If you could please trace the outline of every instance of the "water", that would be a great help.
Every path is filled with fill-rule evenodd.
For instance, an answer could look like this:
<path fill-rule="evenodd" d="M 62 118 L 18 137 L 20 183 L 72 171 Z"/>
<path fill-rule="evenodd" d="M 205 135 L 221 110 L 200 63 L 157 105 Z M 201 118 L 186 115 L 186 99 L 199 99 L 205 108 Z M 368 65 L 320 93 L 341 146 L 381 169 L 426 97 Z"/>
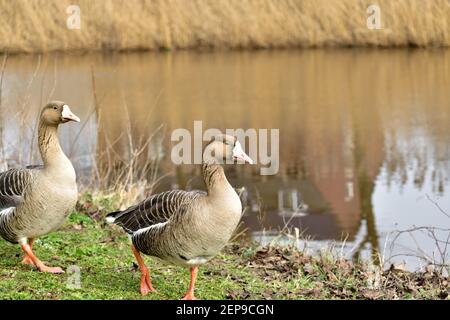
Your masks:
<path fill-rule="evenodd" d="M 450 213 L 450 50 L 369 50 L 341 49 L 295 51 L 139 53 L 70 55 L 57 54 L 44 56 L 21 55 L 9 57 L 4 74 L 1 113 L 4 156 L 10 165 L 35 163 L 39 161 L 35 147 L 30 147 L 38 109 L 49 99 L 65 100 L 83 121 L 83 126 L 72 124 L 62 130 L 63 147 L 70 155 L 80 176 L 86 176 L 99 159 L 97 155 L 113 141 L 116 157 L 127 157 L 129 140 L 127 129 L 136 145 L 161 125 L 162 148 L 152 143 L 146 153 L 161 160 L 159 175 L 164 177 L 157 190 L 172 188 L 202 188 L 198 167 L 190 166 L 175 167 L 170 161 L 170 133 L 177 128 L 192 129 L 194 120 L 203 120 L 203 128 L 280 128 L 280 172 L 274 176 L 260 176 L 258 167 L 226 168 L 229 179 L 235 187 L 246 186 L 244 200 L 248 207 L 243 221 L 248 235 L 263 243 L 271 242 L 286 225 L 294 235 L 297 228 L 313 250 L 325 247 L 334 240 L 346 256 L 367 258 L 376 251 L 395 262 L 406 261 L 409 268 L 416 268 L 425 262 L 414 255 L 437 260 L 449 254 L 439 252 L 435 242 L 424 231 L 401 235 L 391 247 L 395 231 L 420 226 L 450 228 L 450 219 L 437 208 Z M 446 240 L 449 231 L 437 231 L 436 236 Z"/>

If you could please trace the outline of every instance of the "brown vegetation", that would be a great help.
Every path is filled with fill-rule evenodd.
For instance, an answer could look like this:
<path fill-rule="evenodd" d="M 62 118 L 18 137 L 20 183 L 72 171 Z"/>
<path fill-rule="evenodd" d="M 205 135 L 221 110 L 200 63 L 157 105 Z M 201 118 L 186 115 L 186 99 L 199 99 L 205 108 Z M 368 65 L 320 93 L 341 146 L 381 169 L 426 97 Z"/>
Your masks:
<path fill-rule="evenodd" d="M 267 283 L 273 284 L 282 283 L 294 284 L 294 286 L 270 286 L 261 294 L 264 299 L 367 299 L 371 300 L 398 299 L 448 299 L 450 292 L 448 277 L 438 272 L 430 265 L 424 271 L 410 272 L 393 265 L 387 270 L 362 262 L 353 262 L 343 259 L 338 259 L 326 254 L 316 258 L 288 248 L 272 247 L 259 248 L 254 251 L 249 252 L 248 247 L 235 245 L 227 248 L 232 255 L 243 257 L 240 264 L 249 269 L 254 278 L 260 278 Z M 242 284 L 242 289 L 229 291 L 227 298 L 232 299 L 247 299 L 257 298 L 245 281 L 237 276 L 234 280 Z"/>
<path fill-rule="evenodd" d="M 373 2 L 368 0 L 228 0 L 107 0 L 101 1 L 77 0 L 81 10 L 81 30 L 70 30 L 65 26 L 68 16 L 66 9 L 74 1 L 66 0 L 0 0 L 2 26 L 0 30 L 0 50 L 12 52 L 42 52 L 58 50 L 144 50 L 210 47 L 219 48 L 319 47 L 324 46 L 449 46 L 450 39 L 450 3 L 445 0 L 426 1 L 420 0 L 377 0 L 381 10 L 382 30 L 369 30 L 366 25 L 368 15 L 367 8 Z"/>

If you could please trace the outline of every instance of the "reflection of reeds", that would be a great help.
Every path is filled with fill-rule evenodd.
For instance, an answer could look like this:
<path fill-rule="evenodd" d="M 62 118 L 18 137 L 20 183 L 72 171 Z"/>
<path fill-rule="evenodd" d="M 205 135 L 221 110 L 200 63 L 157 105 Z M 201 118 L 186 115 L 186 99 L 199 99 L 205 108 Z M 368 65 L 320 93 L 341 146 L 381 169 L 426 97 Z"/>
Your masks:
<path fill-rule="evenodd" d="M 97 117 L 98 139 L 102 141 L 101 147 L 97 146 L 96 159 L 92 159 L 91 178 L 89 185 L 94 185 L 103 192 L 113 192 L 119 195 L 122 204 L 128 205 L 149 194 L 158 180 L 158 167 L 160 158 L 158 154 L 153 154 L 149 148 L 155 144 L 160 146 L 161 142 L 158 135 L 161 133 L 162 125 L 157 128 L 148 136 L 141 135 L 138 137 L 134 134 L 127 104 L 125 99 L 123 99 L 123 115 L 126 122 L 126 130 L 117 135 L 111 142 L 108 133 L 102 131 L 101 121 L 102 117 L 101 110 L 98 106 L 98 98 L 96 90 L 94 70 L 91 67 L 92 88 L 94 99 L 94 106 Z M 122 145 L 127 150 L 123 150 Z M 121 144 L 122 140 L 126 142 Z"/>
<path fill-rule="evenodd" d="M 118 193 L 124 201 L 132 203 L 146 195 L 150 194 L 157 181 L 159 159 L 148 154 L 148 148 L 151 143 L 158 143 L 156 135 L 160 132 L 160 127 L 153 134 L 143 140 L 141 139 L 137 145 L 134 144 L 130 129 L 123 134 L 131 142 L 127 145 L 128 151 L 126 154 L 118 154 L 115 150 L 120 138 L 110 142 L 109 138 L 104 136 L 105 142 L 101 150 L 98 150 L 96 157 L 92 162 L 92 172 L 90 184 L 95 186 L 100 190 Z"/>
<path fill-rule="evenodd" d="M 80 0 L 76 2 L 81 8 L 81 30 L 69 30 L 66 26 L 66 8 L 74 2 L 70 0 L 39 0 L 35 1 L 17 0 L 0 0 L 2 27 L 0 31 L 0 50 L 8 50 L 12 52 L 39 52 L 53 50 L 94 50 L 109 49 L 113 50 L 210 47 L 233 48 L 307 47 L 330 46 L 448 46 L 450 42 L 450 7 L 447 0 L 426 1 L 422 0 L 379 0 L 375 3 L 381 7 L 382 30 L 368 30 L 366 23 L 368 17 L 367 8 L 374 2 L 369 0 L 255 0 L 251 1 L 231 0 L 132 0 L 126 1 L 108 0 L 100 1 Z"/>

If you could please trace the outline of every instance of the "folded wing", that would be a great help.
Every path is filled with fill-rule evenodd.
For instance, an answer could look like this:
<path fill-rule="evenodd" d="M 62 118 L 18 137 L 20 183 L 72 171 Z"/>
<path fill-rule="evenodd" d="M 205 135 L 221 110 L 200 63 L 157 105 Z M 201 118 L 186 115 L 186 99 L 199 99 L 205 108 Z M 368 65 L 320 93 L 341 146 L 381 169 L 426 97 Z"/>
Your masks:
<path fill-rule="evenodd" d="M 0 173 L 0 210 L 13 207 L 17 207 L 24 199 L 25 190 L 32 180 L 33 176 L 32 170 L 26 169 L 10 169 L 10 170 Z"/>
<path fill-rule="evenodd" d="M 142 202 L 123 211 L 113 212 L 106 217 L 107 221 L 121 226 L 128 234 L 133 234 L 139 230 L 160 224 L 166 223 L 170 220 L 175 220 L 181 218 L 187 210 L 182 209 L 194 200 L 198 198 L 206 195 L 206 193 L 202 191 L 191 191 L 173 190 L 151 196 Z"/>

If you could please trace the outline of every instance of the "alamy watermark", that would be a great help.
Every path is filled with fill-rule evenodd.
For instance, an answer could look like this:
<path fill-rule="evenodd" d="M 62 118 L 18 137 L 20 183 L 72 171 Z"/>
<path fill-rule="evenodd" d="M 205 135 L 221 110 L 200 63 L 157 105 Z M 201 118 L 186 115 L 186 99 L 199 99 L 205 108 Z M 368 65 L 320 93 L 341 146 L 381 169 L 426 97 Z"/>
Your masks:
<path fill-rule="evenodd" d="M 171 156 L 172 162 L 177 165 L 184 164 L 202 164 L 203 143 L 209 141 L 215 137 L 224 133 L 237 138 L 244 150 L 255 164 L 261 164 L 260 175 L 274 175 L 278 173 L 279 169 L 279 129 L 257 129 L 251 128 L 246 130 L 242 129 L 227 129 L 223 133 L 220 129 L 210 128 L 203 131 L 203 126 L 202 121 L 194 121 L 193 126 L 193 136 L 188 129 L 182 128 L 175 129 L 171 135 L 171 141 L 177 143 L 172 147 Z M 229 158 L 225 163 L 229 164 L 234 162 Z M 248 150 L 245 149 L 248 144 Z"/>
<path fill-rule="evenodd" d="M 81 271 L 79 267 L 75 265 L 72 265 L 68 267 L 67 272 L 67 276 L 66 287 L 69 289 L 81 289 Z"/>
<path fill-rule="evenodd" d="M 381 10 L 379 5 L 374 4 L 367 6 L 367 12 L 369 15 L 366 22 L 367 28 L 371 30 L 378 30 L 382 29 L 381 18 Z"/>
<path fill-rule="evenodd" d="M 81 29 L 81 10 L 79 6 L 80 5 L 72 4 L 66 7 L 66 13 L 68 16 L 66 20 L 66 25 L 68 29 L 73 30 L 77 30 Z M 381 18 L 381 9 L 379 5 L 375 4 L 372 4 L 367 7 L 366 11 L 369 16 L 367 17 L 366 24 L 367 28 L 371 30 L 378 30 L 382 29 Z"/>
<path fill-rule="evenodd" d="M 81 10 L 79 6 L 77 5 L 69 5 L 66 9 L 66 13 L 69 15 L 66 21 L 66 25 L 68 29 L 73 30 L 77 30 L 81 29 Z"/>

